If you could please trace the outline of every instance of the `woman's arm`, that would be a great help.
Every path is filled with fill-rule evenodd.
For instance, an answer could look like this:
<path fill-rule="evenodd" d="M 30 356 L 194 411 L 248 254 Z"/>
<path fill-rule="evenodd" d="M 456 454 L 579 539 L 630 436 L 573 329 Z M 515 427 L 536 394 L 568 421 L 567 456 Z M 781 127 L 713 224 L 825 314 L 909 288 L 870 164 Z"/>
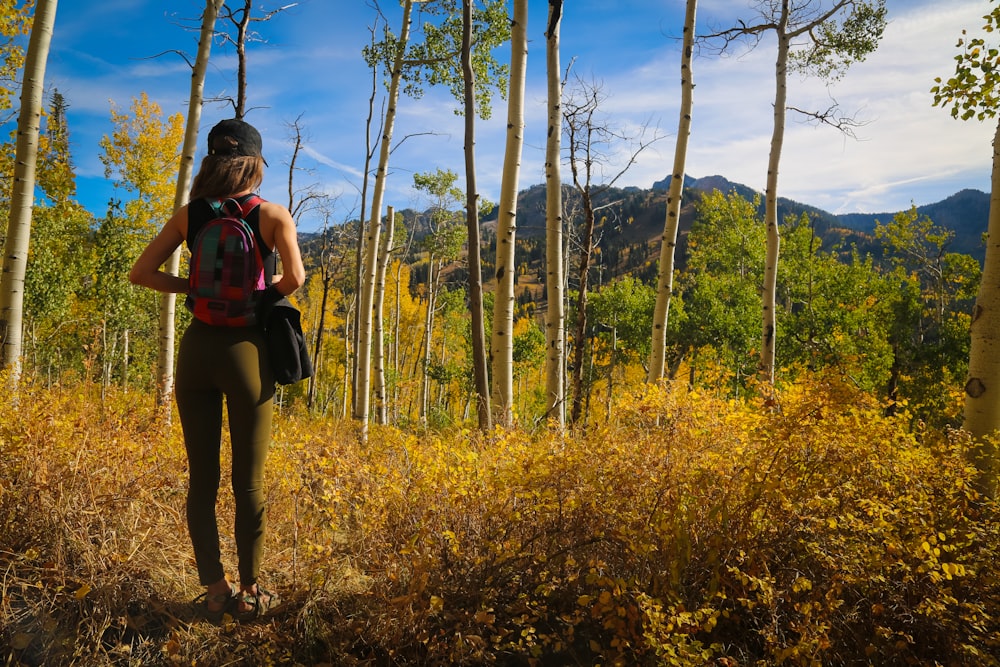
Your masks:
<path fill-rule="evenodd" d="M 280 294 L 284 296 L 290 295 L 303 285 L 305 281 L 305 271 L 297 238 L 297 233 L 294 221 L 287 209 L 282 206 L 273 203 L 265 202 L 261 207 L 262 222 L 272 229 L 273 235 L 273 242 L 272 246 L 279 255 L 282 263 L 282 274 L 274 285 Z"/>
<path fill-rule="evenodd" d="M 185 240 L 182 224 L 187 221 L 187 206 L 183 206 L 171 217 L 158 234 L 146 247 L 135 262 L 129 273 L 129 279 L 131 283 L 167 293 L 186 293 L 190 287 L 186 278 L 165 273 L 161 268 L 173 253 Z"/>

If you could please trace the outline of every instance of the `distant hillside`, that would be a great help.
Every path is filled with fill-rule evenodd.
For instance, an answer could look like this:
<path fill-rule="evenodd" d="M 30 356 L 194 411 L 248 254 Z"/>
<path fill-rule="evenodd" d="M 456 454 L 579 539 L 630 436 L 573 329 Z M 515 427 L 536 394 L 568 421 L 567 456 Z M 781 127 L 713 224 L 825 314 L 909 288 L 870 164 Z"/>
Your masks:
<path fill-rule="evenodd" d="M 600 237 L 602 272 L 605 280 L 627 273 L 649 282 L 655 280 L 660 244 L 666 210 L 666 196 L 670 181 L 668 176 L 647 190 L 636 188 L 610 188 L 595 198 L 595 205 L 603 206 L 597 232 Z M 950 250 L 970 255 L 982 262 L 984 255 L 982 240 L 988 221 L 989 194 L 968 188 L 940 202 L 917 207 L 918 213 L 955 232 Z M 780 218 L 808 213 L 825 243 L 837 242 L 848 248 L 855 246 L 863 253 L 878 253 L 878 248 L 872 236 L 876 219 L 888 224 L 897 212 L 836 215 L 810 205 L 779 197 L 778 212 Z M 748 186 L 732 182 L 719 174 L 701 178 L 685 177 L 685 190 L 679 225 L 676 259 L 678 269 L 686 263 L 686 242 L 695 214 L 695 204 L 702 194 L 718 190 L 727 194 L 733 192 L 751 200 L 758 193 Z M 545 230 L 545 185 L 535 185 L 519 193 L 518 242 L 534 251 L 524 255 L 532 273 L 541 272 L 540 240 Z M 568 218 L 572 218 L 577 193 L 565 185 L 563 198 Z M 484 221 L 487 228 L 495 228 L 495 215 Z M 573 235 L 571 227 L 566 233 Z"/>
<path fill-rule="evenodd" d="M 929 218 L 937 225 L 953 231 L 955 235 L 949 251 L 970 255 L 983 262 L 985 249 L 982 238 L 987 229 L 990 194 L 974 189 L 964 189 L 942 201 L 916 207 L 918 214 Z M 870 244 L 876 221 L 888 224 L 899 211 L 865 214 L 832 214 L 816 207 L 779 197 L 779 218 L 783 219 L 786 215 L 808 213 L 816 223 L 820 234 L 830 240 L 835 239 L 858 244 L 863 251 Z M 750 200 L 756 192 L 747 186 L 731 182 L 721 176 L 710 176 L 698 179 L 685 177 L 685 187 L 704 192 L 718 190 L 726 193 L 735 192 Z M 666 190 L 669 186 L 670 176 L 652 185 L 654 190 Z"/>
<path fill-rule="evenodd" d="M 917 207 L 918 213 L 926 216 L 942 227 L 952 230 L 956 234 L 950 251 L 971 255 L 983 262 L 985 249 L 982 238 L 987 229 L 990 195 L 976 189 L 964 189 L 942 201 Z M 884 223 L 891 221 L 895 213 L 886 213 L 874 214 L 848 214 L 837 216 L 843 227 L 868 233 L 874 230 L 876 219 Z"/>
<path fill-rule="evenodd" d="M 600 207 L 595 233 L 601 252 L 594 259 L 599 276 L 595 281 L 607 281 L 626 273 L 649 283 L 655 282 L 670 178 L 666 177 L 649 188 L 610 188 L 595 195 L 595 206 Z M 973 256 L 982 263 L 985 251 L 982 239 L 988 224 L 989 194 L 967 188 L 942 201 L 917 207 L 918 212 L 956 234 L 949 250 Z M 542 299 L 546 193 L 544 185 L 538 184 L 519 192 L 517 223 L 518 262 L 521 267 L 518 293 L 525 292 L 523 298 Z M 877 254 L 880 250 L 872 235 L 877 220 L 888 224 L 897 212 L 835 215 L 814 206 L 779 197 L 779 218 L 808 213 L 825 243 L 837 242 L 848 248 L 855 246 L 863 253 Z M 719 174 L 701 178 L 685 177 L 685 189 L 679 224 L 677 248 L 675 256 L 677 269 L 682 269 L 686 263 L 687 238 L 702 194 L 718 190 L 727 194 L 734 192 L 750 200 L 758 193 L 750 187 L 729 181 Z M 564 185 L 563 199 L 566 224 L 564 235 L 571 250 L 578 232 L 579 217 L 579 194 L 570 186 Z M 483 256 L 483 275 L 492 275 L 492 242 L 496 226 L 495 211 L 482 219 L 484 249 Z M 410 234 L 420 240 L 427 232 L 416 221 L 427 216 L 410 209 L 400 210 Z M 465 281 L 464 267 L 453 266 L 449 278 L 458 282 Z M 418 269 L 411 276 L 415 283 L 424 277 Z M 571 260 L 568 270 L 575 274 L 575 260 Z M 318 239 L 308 239 L 306 245 L 313 246 Z"/>

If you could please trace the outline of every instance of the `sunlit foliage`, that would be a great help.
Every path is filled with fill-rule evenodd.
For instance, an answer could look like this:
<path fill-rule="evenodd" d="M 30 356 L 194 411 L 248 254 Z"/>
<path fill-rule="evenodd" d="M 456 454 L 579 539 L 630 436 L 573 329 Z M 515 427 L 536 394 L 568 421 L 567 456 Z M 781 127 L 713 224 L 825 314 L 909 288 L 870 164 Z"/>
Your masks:
<path fill-rule="evenodd" d="M 992 572 L 1000 537 L 995 506 L 975 495 L 960 435 L 941 431 L 910 432 L 908 415 L 886 416 L 881 401 L 833 378 L 816 375 L 781 391 L 777 410 L 692 391 L 675 382 L 616 403 L 613 420 L 581 437 L 513 430 L 478 436 L 460 429 L 418 436 L 392 428 L 373 427 L 365 447 L 348 421 L 279 413 L 268 469 L 269 529 L 263 577 L 287 602 L 266 624 L 212 626 L 196 618 L 187 602 L 199 591 L 184 527 L 184 456 L 178 427 L 160 427 L 151 398 L 108 390 L 84 384 L 69 390 L 26 387 L 24 410 L 0 412 L 0 534 L 2 657 L 37 664 L 144 664 L 239 661 L 257 664 L 347 664 L 377 660 L 399 665 L 528 664 L 543 658 L 565 664 L 996 664 L 1000 591 Z M 222 493 L 221 524 L 232 521 L 231 495 Z M 224 541 L 224 559 L 233 562 L 232 545 Z"/>

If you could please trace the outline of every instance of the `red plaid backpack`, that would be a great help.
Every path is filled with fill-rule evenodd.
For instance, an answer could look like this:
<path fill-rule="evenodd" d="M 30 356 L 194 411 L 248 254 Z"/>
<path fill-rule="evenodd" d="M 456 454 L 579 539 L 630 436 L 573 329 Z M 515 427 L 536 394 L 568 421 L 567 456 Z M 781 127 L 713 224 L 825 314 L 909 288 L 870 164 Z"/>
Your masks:
<path fill-rule="evenodd" d="M 191 247 L 189 290 L 186 305 L 198 320 L 216 326 L 248 326 L 256 323 L 255 311 L 257 294 L 265 288 L 264 265 L 256 235 L 246 219 L 263 200 L 254 194 L 241 203 L 234 199 L 208 200 L 216 217 L 206 222 L 198 232 Z"/>

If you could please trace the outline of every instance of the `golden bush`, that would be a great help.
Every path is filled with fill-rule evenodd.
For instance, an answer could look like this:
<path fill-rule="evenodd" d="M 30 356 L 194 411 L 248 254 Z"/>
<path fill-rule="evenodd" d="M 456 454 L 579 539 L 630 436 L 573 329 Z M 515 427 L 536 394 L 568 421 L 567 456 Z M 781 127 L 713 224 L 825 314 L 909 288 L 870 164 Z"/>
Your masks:
<path fill-rule="evenodd" d="M 269 463 L 269 532 L 264 577 L 286 603 L 263 622 L 214 626 L 196 619 L 189 601 L 199 592 L 184 524 L 185 464 L 178 426 L 160 424 L 155 407 L 131 394 L 101 396 L 97 388 L 25 388 L 18 404 L 0 410 L 0 622 L 0 654 L 12 665 L 414 664 L 793 665 L 836 664 L 997 664 L 999 591 L 993 566 L 998 545 L 996 507 L 975 494 L 960 432 L 912 431 L 905 409 L 888 416 L 877 400 L 832 378 L 815 377 L 784 388 L 768 405 L 707 395 L 676 385 L 649 388 L 615 406 L 613 422 L 579 434 L 498 430 L 487 434 L 456 429 L 419 435 L 374 425 L 363 446 L 352 423 L 279 413 Z M 220 521 L 231 526 L 231 501 L 220 495 Z"/>

